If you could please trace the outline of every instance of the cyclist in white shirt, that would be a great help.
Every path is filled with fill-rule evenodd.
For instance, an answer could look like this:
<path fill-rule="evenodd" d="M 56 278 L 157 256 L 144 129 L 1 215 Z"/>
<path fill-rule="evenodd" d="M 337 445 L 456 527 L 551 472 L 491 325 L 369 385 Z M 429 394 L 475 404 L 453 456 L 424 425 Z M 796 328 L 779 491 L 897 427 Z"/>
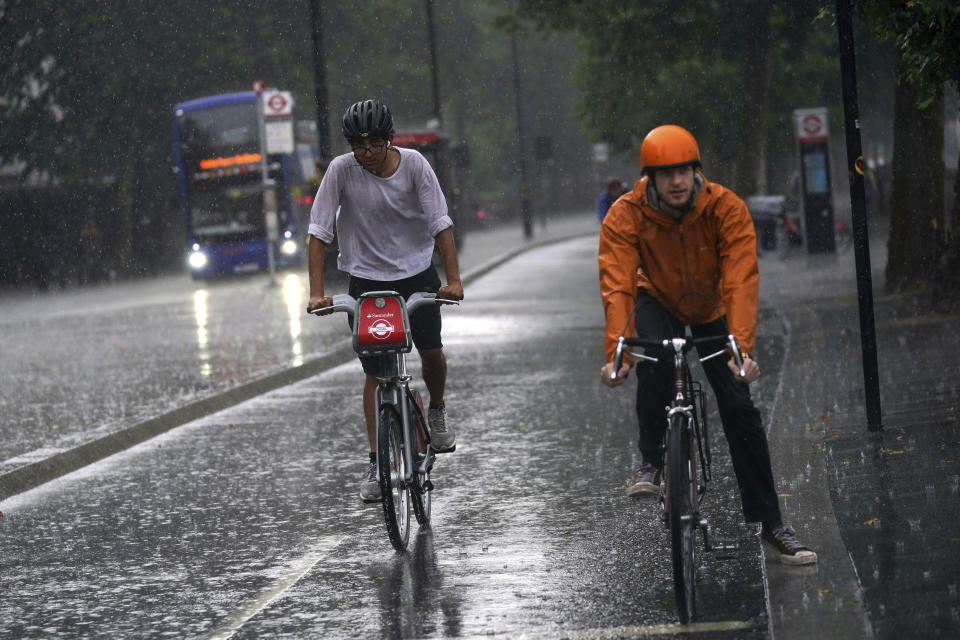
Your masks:
<path fill-rule="evenodd" d="M 394 290 L 406 297 L 417 291 L 435 292 L 439 298 L 464 299 L 448 208 L 436 176 L 426 159 L 418 151 L 392 146 L 393 118 L 387 105 L 369 99 L 349 106 L 342 119 L 342 130 L 353 151 L 334 158 L 323 177 L 312 206 L 308 237 L 310 295 L 308 311 L 330 306 L 333 299 L 325 294 L 323 273 L 326 247 L 336 238 L 339 246 L 338 269 L 349 274 L 349 294 L 355 297 L 367 291 Z M 428 419 L 432 442 L 438 454 L 455 450 L 456 432 L 446 423 L 444 392 L 447 368 L 441 340 L 441 320 L 439 308 L 431 305 L 416 312 L 411 319 L 413 339 L 421 358 L 423 378 L 429 395 Z M 360 497 L 367 503 L 381 500 L 376 468 L 375 397 L 380 361 L 375 357 L 360 357 L 366 375 L 363 398 L 365 420 L 370 448 L 368 465 L 361 483 Z M 447 283 L 442 285 L 431 260 L 435 247 L 440 251 Z"/>

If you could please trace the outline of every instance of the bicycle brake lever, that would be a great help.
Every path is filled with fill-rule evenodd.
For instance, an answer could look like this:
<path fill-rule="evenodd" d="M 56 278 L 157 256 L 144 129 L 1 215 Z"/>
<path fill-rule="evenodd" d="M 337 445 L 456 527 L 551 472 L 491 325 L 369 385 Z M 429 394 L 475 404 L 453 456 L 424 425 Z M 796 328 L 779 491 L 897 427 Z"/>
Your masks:
<path fill-rule="evenodd" d="M 613 370 L 611 374 L 611 380 L 616 380 L 617 376 L 622 364 L 624 345 L 624 337 L 620 336 L 618 340 L 615 353 Z"/>
<path fill-rule="evenodd" d="M 746 376 L 743 366 L 743 360 L 738 342 L 733 334 L 728 334 L 728 343 L 731 349 L 735 363 L 738 369 L 738 372 L 741 378 L 745 378 Z"/>

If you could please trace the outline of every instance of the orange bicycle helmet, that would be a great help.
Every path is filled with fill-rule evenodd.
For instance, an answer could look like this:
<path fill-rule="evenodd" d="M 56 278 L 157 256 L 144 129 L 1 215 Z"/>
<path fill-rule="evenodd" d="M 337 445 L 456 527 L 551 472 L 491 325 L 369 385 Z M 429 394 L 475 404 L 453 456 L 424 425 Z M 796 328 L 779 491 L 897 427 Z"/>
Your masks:
<path fill-rule="evenodd" d="M 643 141 L 640 150 L 640 161 L 642 173 L 647 174 L 651 170 L 681 166 L 689 164 L 695 167 L 701 166 L 701 159 L 697 143 L 693 135 L 685 129 L 676 125 L 664 125 L 655 128 L 649 132 Z"/>

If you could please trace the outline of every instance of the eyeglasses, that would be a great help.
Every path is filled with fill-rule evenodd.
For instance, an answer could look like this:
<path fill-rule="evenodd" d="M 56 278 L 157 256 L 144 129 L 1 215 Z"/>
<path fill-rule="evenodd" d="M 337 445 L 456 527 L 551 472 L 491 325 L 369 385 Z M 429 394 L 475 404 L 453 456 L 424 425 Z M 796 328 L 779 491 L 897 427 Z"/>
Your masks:
<path fill-rule="evenodd" d="M 350 142 L 351 149 L 356 154 L 370 154 L 375 155 L 381 152 L 387 145 L 386 141 L 355 140 Z"/>

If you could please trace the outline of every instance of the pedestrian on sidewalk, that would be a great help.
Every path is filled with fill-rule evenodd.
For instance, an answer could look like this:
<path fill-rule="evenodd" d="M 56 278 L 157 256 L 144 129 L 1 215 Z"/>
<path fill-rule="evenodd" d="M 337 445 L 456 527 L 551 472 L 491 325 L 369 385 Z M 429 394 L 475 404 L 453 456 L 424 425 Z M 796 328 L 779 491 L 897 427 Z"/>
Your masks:
<path fill-rule="evenodd" d="M 748 387 L 761 373 L 753 354 L 757 319 L 759 277 L 754 226 L 744 202 L 730 190 L 708 180 L 702 172 L 699 148 L 693 135 L 681 126 L 665 125 L 653 129 L 642 142 L 640 157 L 643 178 L 611 207 L 601 227 L 599 247 L 599 279 L 606 320 L 606 363 L 600 371 L 604 384 L 614 387 L 624 383 L 632 365 L 626 361 L 613 378 L 613 357 L 618 339 L 633 317 L 635 336 L 655 340 L 683 336 L 688 325 L 695 337 L 732 333 L 742 348 L 744 376 L 733 362 L 711 359 L 702 365 L 715 395 L 728 444 L 747 522 L 762 522 L 761 537 L 783 563 L 797 565 L 816 563 L 817 553 L 799 543 L 792 528 L 783 524 L 772 471 L 766 434 Z M 637 363 L 637 411 L 642 464 L 625 492 L 638 497 L 657 495 L 663 463 L 662 444 L 667 425 L 663 408 L 671 402 L 672 362 L 665 358 L 659 363 Z M 692 289 L 704 295 L 687 295 Z"/>
<path fill-rule="evenodd" d="M 337 237 L 339 250 L 338 268 L 349 274 L 348 293 L 355 298 L 369 291 L 395 290 L 406 298 L 416 292 L 435 292 L 437 297 L 461 301 L 463 293 L 452 229 L 453 224 L 436 175 L 425 158 L 415 150 L 392 146 L 394 129 L 392 114 L 386 104 L 366 99 L 350 106 L 342 117 L 342 132 L 353 151 L 334 158 L 327 167 L 312 205 L 308 236 L 308 250 L 310 293 L 307 311 L 331 307 L 332 297 L 325 295 L 323 274 L 326 248 Z M 421 357 L 423 378 L 429 395 L 428 420 L 432 442 L 438 454 L 455 450 L 456 435 L 452 427 L 447 424 L 444 397 L 447 368 L 441 340 L 441 319 L 439 307 L 432 305 L 419 310 L 412 316 L 412 339 Z M 365 374 L 363 397 L 364 416 L 369 444 L 369 462 L 361 479 L 360 496 L 366 502 L 382 501 L 377 477 L 375 392 L 384 357 L 359 357 Z M 447 285 L 442 285 L 432 261 L 434 249 L 440 249 Z"/>
<path fill-rule="evenodd" d="M 609 209 L 616 200 L 622 195 L 628 191 L 624 182 L 619 177 L 611 177 L 606 181 L 606 185 L 598 200 L 598 207 L 597 211 L 599 220 L 602 223 Z"/>

